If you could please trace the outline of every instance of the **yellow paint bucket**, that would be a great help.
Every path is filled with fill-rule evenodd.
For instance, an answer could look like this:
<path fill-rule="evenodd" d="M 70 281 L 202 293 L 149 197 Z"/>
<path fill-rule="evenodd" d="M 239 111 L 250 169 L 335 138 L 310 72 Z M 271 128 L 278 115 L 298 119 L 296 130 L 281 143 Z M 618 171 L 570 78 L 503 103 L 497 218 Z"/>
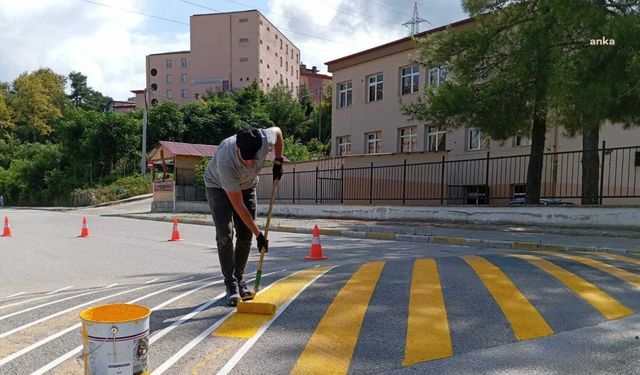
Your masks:
<path fill-rule="evenodd" d="M 142 306 L 131 304 L 109 304 L 90 308 L 81 312 L 83 344 L 83 354 L 85 375 L 148 375 L 149 325 L 149 318 L 151 310 Z"/>

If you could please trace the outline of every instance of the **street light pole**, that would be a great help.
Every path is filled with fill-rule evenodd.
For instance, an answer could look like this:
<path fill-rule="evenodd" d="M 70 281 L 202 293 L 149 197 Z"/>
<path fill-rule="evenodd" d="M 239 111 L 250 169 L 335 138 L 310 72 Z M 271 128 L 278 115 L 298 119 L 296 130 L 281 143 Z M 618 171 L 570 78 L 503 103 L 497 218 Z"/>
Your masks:
<path fill-rule="evenodd" d="M 147 92 L 147 88 L 145 88 L 143 95 L 143 122 L 142 145 L 142 150 L 141 171 L 142 175 L 146 175 L 146 149 L 147 133 L 148 115 Z"/>

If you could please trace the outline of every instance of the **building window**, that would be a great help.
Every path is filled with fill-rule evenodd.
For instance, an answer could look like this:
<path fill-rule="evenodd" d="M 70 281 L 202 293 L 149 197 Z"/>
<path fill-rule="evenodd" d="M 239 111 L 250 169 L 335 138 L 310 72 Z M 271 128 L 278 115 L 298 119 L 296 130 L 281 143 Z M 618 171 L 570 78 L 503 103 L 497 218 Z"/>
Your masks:
<path fill-rule="evenodd" d="M 169 99 L 173 98 L 173 95 L 172 90 L 167 90 L 166 93 L 166 98 Z"/>
<path fill-rule="evenodd" d="M 445 65 L 441 67 L 435 68 L 429 70 L 429 85 L 432 86 L 436 86 L 434 87 L 440 86 L 446 81 L 448 74 L 448 69 Z"/>
<path fill-rule="evenodd" d="M 172 61 L 171 59 L 167 59 L 166 58 L 165 63 L 167 69 L 171 69 L 172 67 Z"/>
<path fill-rule="evenodd" d="M 239 38 L 239 43 L 241 44 L 245 44 L 249 43 L 249 38 Z"/>
<path fill-rule="evenodd" d="M 169 74 L 166 77 L 166 83 L 168 84 L 172 84 L 172 76 L 173 75 Z"/>
<path fill-rule="evenodd" d="M 296 64 L 299 64 L 299 55 L 300 54 L 296 53 Z"/>
<path fill-rule="evenodd" d="M 289 70 L 289 65 L 287 60 L 285 63 L 285 70 L 289 71 L 287 70 Z"/>
<path fill-rule="evenodd" d="M 531 146 L 531 138 L 528 136 L 521 135 L 517 135 L 514 139 L 514 146 Z"/>
<path fill-rule="evenodd" d="M 427 126 L 427 151 L 444 151 L 446 148 L 446 130 L 440 127 L 436 126 Z"/>
<path fill-rule="evenodd" d="M 283 41 L 284 40 L 280 39 L 280 48 L 282 51 L 283 47 Z"/>
<path fill-rule="evenodd" d="M 366 133 L 366 146 L 367 154 L 374 154 L 382 152 L 382 144 L 381 131 L 372 132 Z"/>
<path fill-rule="evenodd" d="M 268 44 L 267 46 L 267 50 L 270 50 L 270 46 Z"/>
<path fill-rule="evenodd" d="M 239 23 L 244 23 L 248 22 L 248 18 L 239 18 Z"/>
<path fill-rule="evenodd" d="M 338 108 L 343 108 L 348 107 L 352 105 L 352 82 L 350 81 L 348 82 L 342 83 L 338 85 L 338 89 L 339 93 L 338 98 Z"/>
<path fill-rule="evenodd" d="M 182 89 L 181 92 L 181 98 L 187 98 L 188 96 L 187 91 L 186 89 Z"/>
<path fill-rule="evenodd" d="M 282 68 L 283 64 L 283 60 L 281 56 L 280 58 L 280 65 Z"/>
<path fill-rule="evenodd" d="M 181 58 L 181 66 L 182 68 L 186 68 L 187 66 L 187 59 L 185 58 Z"/>
<path fill-rule="evenodd" d="M 351 153 L 351 145 L 350 136 L 343 136 L 341 137 L 337 137 L 336 142 L 337 156 L 343 156 L 350 155 Z"/>
<path fill-rule="evenodd" d="M 512 184 L 512 188 L 513 196 L 514 199 L 519 198 L 525 198 L 526 194 L 526 184 Z"/>
<path fill-rule="evenodd" d="M 412 152 L 417 150 L 417 126 L 413 126 L 409 127 L 399 128 L 400 152 Z"/>
<path fill-rule="evenodd" d="M 401 93 L 402 95 L 414 93 L 419 91 L 419 65 L 412 65 L 414 66 L 405 67 L 401 69 Z"/>
<path fill-rule="evenodd" d="M 469 128 L 467 134 L 468 134 L 468 138 L 467 149 L 470 150 L 479 150 L 483 148 L 484 148 L 484 142 L 482 134 L 480 129 L 476 128 Z"/>
<path fill-rule="evenodd" d="M 183 74 L 185 73 L 181 74 L 181 81 L 182 83 L 186 83 L 187 81 L 187 74 Z"/>
<path fill-rule="evenodd" d="M 383 96 L 383 74 L 376 74 L 378 75 L 368 76 L 368 94 L 367 101 L 370 102 L 382 100 Z"/>
<path fill-rule="evenodd" d="M 249 58 L 248 60 L 248 57 L 241 57 L 239 60 L 241 63 L 248 62 Z"/>

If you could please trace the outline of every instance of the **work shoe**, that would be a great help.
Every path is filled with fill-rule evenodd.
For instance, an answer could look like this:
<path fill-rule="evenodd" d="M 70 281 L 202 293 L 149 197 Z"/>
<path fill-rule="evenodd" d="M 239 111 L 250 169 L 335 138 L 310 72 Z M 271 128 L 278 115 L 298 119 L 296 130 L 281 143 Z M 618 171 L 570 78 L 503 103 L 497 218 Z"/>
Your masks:
<path fill-rule="evenodd" d="M 226 302 L 228 306 L 236 306 L 240 298 L 240 294 L 238 293 L 238 289 L 237 285 L 235 283 L 227 285 L 226 286 Z"/>
<path fill-rule="evenodd" d="M 239 284 L 238 289 L 239 287 L 239 293 L 243 301 L 247 300 L 251 300 L 255 297 L 254 296 L 253 292 L 248 288 L 247 287 L 244 281 L 240 281 Z"/>

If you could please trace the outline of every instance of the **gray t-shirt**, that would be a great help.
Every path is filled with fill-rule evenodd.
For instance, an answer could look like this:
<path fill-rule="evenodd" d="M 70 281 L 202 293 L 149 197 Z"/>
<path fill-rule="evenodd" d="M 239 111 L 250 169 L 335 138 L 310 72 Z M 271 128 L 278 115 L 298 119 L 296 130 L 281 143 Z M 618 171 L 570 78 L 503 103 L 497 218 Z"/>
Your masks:
<path fill-rule="evenodd" d="M 206 187 L 218 188 L 228 191 L 237 191 L 244 190 L 255 187 L 258 181 L 258 177 L 270 148 L 274 146 L 276 141 L 276 132 L 272 129 L 259 129 L 262 135 L 262 145 L 256 154 L 256 162 L 252 168 L 245 166 L 240 159 L 236 150 L 236 136 L 234 135 L 222 141 L 218 147 L 215 154 L 209 163 L 205 172 L 204 179 Z"/>

